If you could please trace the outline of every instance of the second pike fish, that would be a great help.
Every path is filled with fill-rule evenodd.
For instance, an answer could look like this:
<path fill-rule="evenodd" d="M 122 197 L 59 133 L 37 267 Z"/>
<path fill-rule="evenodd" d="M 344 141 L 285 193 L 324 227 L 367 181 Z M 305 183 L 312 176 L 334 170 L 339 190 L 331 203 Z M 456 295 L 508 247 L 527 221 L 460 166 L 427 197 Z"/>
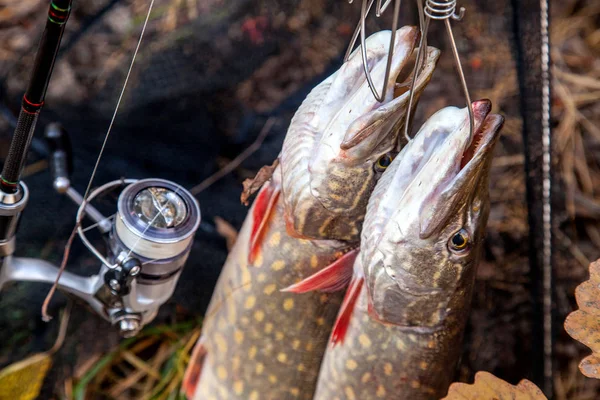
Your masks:
<path fill-rule="evenodd" d="M 470 137 L 468 110 L 449 107 L 434 114 L 395 159 L 379 181 L 370 199 L 361 236 L 361 249 L 354 266 L 354 274 L 332 336 L 335 343 L 327 349 L 319 377 L 315 400 L 347 399 L 351 400 L 390 399 L 405 400 L 438 399 L 444 396 L 452 380 L 461 351 L 462 338 L 468 315 L 477 266 L 489 211 L 489 175 L 493 149 L 498 140 L 503 117 L 489 113 L 491 105 L 488 100 L 473 102 L 475 122 L 474 135 Z"/>
<path fill-rule="evenodd" d="M 284 142 L 279 165 L 260 191 L 253 205 L 223 269 L 205 318 L 202 334 L 187 372 L 184 386 L 188 395 L 202 400 L 219 399 L 268 400 L 311 399 L 315 390 L 318 371 L 332 325 L 341 301 L 340 293 L 310 293 L 297 295 L 280 291 L 325 268 L 334 277 L 347 264 L 352 266 L 368 198 L 378 178 L 402 145 L 398 137 L 405 118 L 409 93 L 401 75 L 411 60 L 418 35 L 415 27 L 405 27 L 398 31 L 392 65 L 392 78 L 388 84 L 390 95 L 383 104 L 375 101 L 365 80 L 360 56 L 357 52 L 341 68 L 312 91 L 294 116 Z M 380 32 L 370 37 L 368 57 L 373 76 L 382 84 L 390 32 Z M 417 83 L 415 95 L 419 95 L 429 81 L 439 55 L 437 50 L 429 48 L 426 66 Z M 328 281 L 321 280 L 320 289 L 328 289 Z"/>

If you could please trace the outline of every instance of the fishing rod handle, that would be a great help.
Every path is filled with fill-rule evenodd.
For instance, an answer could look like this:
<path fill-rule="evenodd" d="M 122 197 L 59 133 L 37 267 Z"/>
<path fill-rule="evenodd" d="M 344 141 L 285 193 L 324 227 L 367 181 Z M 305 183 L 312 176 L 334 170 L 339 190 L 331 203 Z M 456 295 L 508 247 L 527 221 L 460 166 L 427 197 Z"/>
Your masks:
<path fill-rule="evenodd" d="M 46 128 L 44 136 L 49 149 L 49 164 L 53 185 L 55 190 L 60 193 L 66 193 L 70 185 L 70 177 L 73 171 L 73 160 L 71 142 L 68 134 L 64 128 L 58 123 L 51 123 Z"/>
<path fill-rule="evenodd" d="M 8 154 L 5 160 L 0 179 L 0 183 L 4 192 L 9 193 L 15 193 L 17 190 L 19 178 L 26 159 L 26 154 L 30 144 L 35 128 L 39 113 L 30 113 L 21 108 L 17 122 L 12 141 L 11 141 Z"/>
<path fill-rule="evenodd" d="M 45 29 L 40 42 L 36 56 L 34 66 L 26 93 L 23 97 L 22 105 L 8 155 L 5 161 L 0 178 L 0 189 L 6 193 L 14 193 L 18 191 L 20 177 L 35 129 L 39 114 L 44 104 L 44 99 L 64 30 L 69 15 L 72 0 L 53 0 L 50 5 Z"/>

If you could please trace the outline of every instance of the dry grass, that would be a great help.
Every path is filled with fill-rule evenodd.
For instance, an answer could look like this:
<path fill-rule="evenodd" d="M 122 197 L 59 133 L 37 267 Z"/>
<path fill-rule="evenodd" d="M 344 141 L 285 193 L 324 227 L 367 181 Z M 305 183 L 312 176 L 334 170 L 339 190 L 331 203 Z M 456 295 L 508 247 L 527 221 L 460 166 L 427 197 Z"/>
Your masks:
<path fill-rule="evenodd" d="M 64 392 L 67 397 L 78 400 L 88 398 L 108 398 L 149 400 L 178 399 L 184 398 L 179 392 L 185 368 L 189 360 L 189 355 L 200 334 L 200 325 L 196 320 L 177 325 L 152 327 L 144 330 L 137 337 L 123 341 L 118 347 L 108 354 L 91 356 L 90 361 L 79 367 L 72 379 L 66 380 Z"/>

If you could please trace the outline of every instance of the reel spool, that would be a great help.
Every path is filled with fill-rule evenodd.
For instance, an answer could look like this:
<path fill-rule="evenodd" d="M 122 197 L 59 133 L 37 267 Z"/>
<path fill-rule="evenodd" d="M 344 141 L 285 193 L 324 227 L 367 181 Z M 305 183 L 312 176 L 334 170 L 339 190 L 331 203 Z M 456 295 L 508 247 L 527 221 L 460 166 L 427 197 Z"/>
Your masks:
<path fill-rule="evenodd" d="M 148 259 L 165 259 L 174 257 L 181 253 L 189 246 L 200 223 L 200 210 L 196 201 L 187 190 L 169 181 L 158 179 L 145 179 L 129 186 L 121 193 L 118 203 L 118 213 L 115 222 L 115 234 L 126 248 L 134 249 L 135 254 Z"/>

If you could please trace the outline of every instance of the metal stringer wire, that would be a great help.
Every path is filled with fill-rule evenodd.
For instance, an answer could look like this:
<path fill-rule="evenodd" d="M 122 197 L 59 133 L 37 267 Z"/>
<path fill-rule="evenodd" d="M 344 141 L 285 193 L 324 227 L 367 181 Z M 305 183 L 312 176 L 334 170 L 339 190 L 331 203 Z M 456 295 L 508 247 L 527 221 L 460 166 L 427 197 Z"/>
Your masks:
<path fill-rule="evenodd" d="M 471 99 L 451 26 L 450 19 L 460 21 L 464 16 L 466 10 L 463 6 L 456 13 L 457 0 L 425 0 L 425 6 L 421 0 L 415 0 L 419 11 L 420 33 L 420 41 L 410 89 L 410 96 L 404 134 L 407 140 L 410 140 L 410 121 L 413 109 L 414 97 L 414 86 L 421 69 L 424 53 L 423 49 L 427 47 L 427 35 L 431 20 L 443 20 L 445 25 L 463 92 L 466 100 L 470 124 L 470 141 L 474 133 L 474 117 Z M 382 102 L 385 98 L 387 83 L 389 77 L 399 15 L 401 0 L 395 0 L 391 35 L 386 69 L 384 77 L 383 87 L 380 94 L 374 86 L 367 63 L 366 34 L 366 18 L 375 0 L 362 0 L 361 17 L 352 37 L 345 58 L 346 62 L 353 50 L 359 35 L 361 52 L 366 79 L 376 100 Z M 377 0 L 376 13 L 377 18 L 388 8 L 392 0 L 387 0 L 383 5 L 381 0 Z M 350 4 L 354 0 L 349 0 Z"/>
<path fill-rule="evenodd" d="M 376 100 L 380 102 L 384 101 L 387 89 L 386 83 L 389 79 L 393 54 L 401 0 L 395 0 L 394 11 L 394 16 L 392 26 L 390 42 L 388 52 L 388 56 L 381 94 L 377 91 L 374 84 L 368 67 L 366 41 L 366 18 L 375 0 L 363 0 L 361 8 L 361 17 L 352 37 L 351 41 L 343 61 L 347 61 L 353 50 L 360 33 L 361 42 L 360 47 L 364 70 L 368 84 Z M 382 6 L 382 0 L 377 0 L 376 11 L 376 16 L 380 17 L 383 12 L 388 8 L 392 0 L 387 0 Z M 354 0 L 349 0 L 350 4 Z"/>

